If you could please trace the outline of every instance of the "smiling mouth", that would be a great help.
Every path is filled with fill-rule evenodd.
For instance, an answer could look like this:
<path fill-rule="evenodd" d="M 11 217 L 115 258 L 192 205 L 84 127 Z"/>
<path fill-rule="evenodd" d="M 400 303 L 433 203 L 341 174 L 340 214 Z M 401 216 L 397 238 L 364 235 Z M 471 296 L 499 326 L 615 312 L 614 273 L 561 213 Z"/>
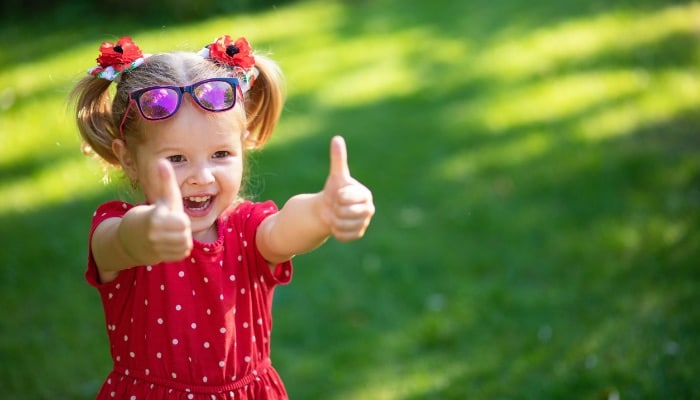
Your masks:
<path fill-rule="evenodd" d="M 183 204 L 186 209 L 193 211 L 200 211 L 204 210 L 208 208 L 212 201 L 212 196 L 192 196 L 190 197 L 185 197 L 183 200 Z"/>

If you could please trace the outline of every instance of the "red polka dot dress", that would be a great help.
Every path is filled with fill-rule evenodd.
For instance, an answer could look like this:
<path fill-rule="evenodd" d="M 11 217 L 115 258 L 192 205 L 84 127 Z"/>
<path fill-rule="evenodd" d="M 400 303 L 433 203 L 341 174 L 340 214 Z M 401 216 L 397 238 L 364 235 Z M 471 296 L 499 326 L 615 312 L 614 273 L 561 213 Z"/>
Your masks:
<path fill-rule="evenodd" d="M 292 267 L 290 261 L 270 268 L 255 246 L 255 233 L 262 220 L 278 210 L 275 204 L 269 201 L 262 203 L 244 202 L 220 217 L 217 223 L 218 239 L 215 243 L 195 242 L 192 254 L 183 261 L 131 268 L 120 272 L 114 281 L 102 285 L 99 281 L 96 265 L 90 252 L 86 277 L 88 282 L 100 291 L 114 366 L 98 394 L 97 399 L 194 399 L 198 400 L 233 399 L 287 399 L 287 394 L 279 376 L 270 363 L 271 310 L 274 287 L 291 281 Z M 109 218 L 123 216 L 133 205 L 116 201 L 102 204 L 94 215 L 90 237 L 100 223 Z"/>

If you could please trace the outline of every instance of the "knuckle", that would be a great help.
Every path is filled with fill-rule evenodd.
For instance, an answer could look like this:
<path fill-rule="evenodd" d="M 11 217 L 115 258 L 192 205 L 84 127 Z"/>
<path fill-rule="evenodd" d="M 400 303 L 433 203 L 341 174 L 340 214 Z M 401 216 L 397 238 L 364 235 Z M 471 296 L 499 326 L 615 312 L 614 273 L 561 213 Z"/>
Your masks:
<path fill-rule="evenodd" d="M 147 232 L 146 237 L 147 241 L 152 245 L 155 245 L 160 242 L 160 236 L 161 238 L 160 232 L 152 228 Z"/>

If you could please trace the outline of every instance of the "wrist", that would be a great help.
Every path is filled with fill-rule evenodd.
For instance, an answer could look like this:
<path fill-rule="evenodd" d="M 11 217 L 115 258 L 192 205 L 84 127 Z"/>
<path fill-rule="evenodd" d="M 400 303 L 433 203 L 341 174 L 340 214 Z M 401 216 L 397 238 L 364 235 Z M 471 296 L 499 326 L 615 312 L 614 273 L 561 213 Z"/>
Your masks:
<path fill-rule="evenodd" d="M 144 249 L 143 244 L 148 242 L 143 237 L 147 231 L 145 224 L 146 218 L 153 207 L 151 206 L 138 206 L 129 210 L 123 217 L 117 229 L 117 238 L 118 244 L 122 252 L 130 262 L 131 266 L 149 264 L 143 257 Z"/>
<path fill-rule="evenodd" d="M 332 204 L 327 195 L 324 191 L 322 191 L 313 195 L 314 196 L 312 204 L 313 204 L 314 215 L 320 230 L 320 234 L 326 238 L 330 237 L 332 234 L 332 223 L 333 215 Z"/>

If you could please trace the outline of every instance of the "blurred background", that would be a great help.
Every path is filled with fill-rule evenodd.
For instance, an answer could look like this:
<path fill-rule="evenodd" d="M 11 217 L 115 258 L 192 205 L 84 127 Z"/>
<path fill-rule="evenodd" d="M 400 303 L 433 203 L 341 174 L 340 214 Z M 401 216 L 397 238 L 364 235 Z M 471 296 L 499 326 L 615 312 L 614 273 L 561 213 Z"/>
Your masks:
<path fill-rule="evenodd" d="M 102 200 L 127 197 L 127 185 L 117 172 L 105 186 L 100 163 L 83 155 L 67 97 L 72 86 L 95 63 L 100 43 L 129 34 L 144 51 L 197 50 L 220 34 L 248 37 L 254 48 L 275 58 L 286 72 L 288 99 L 280 126 L 264 150 L 251 155 L 250 197 L 283 202 L 293 194 L 320 190 L 328 170 L 328 143 L 334 133 L 346 136 L 351 173 L 374 191 L 377 214 L 364 240 L 349 244 L 329 243 L 313 253 L 296 257 L 294 282 L 276 291 L 272 355 L 293 399 L 700 399 L 700 134 L 700 2 L 653 0 L 514 1 L 498 0 L 407 2 L 396 0 L 358 1 L 112 0 L 63 2 L 4 0 L 0 28 L 0 392 L 3 399 L 92 399 L 111 367 L 99 294 L 84 281 L 88 229 L 93 211 Z"/>

